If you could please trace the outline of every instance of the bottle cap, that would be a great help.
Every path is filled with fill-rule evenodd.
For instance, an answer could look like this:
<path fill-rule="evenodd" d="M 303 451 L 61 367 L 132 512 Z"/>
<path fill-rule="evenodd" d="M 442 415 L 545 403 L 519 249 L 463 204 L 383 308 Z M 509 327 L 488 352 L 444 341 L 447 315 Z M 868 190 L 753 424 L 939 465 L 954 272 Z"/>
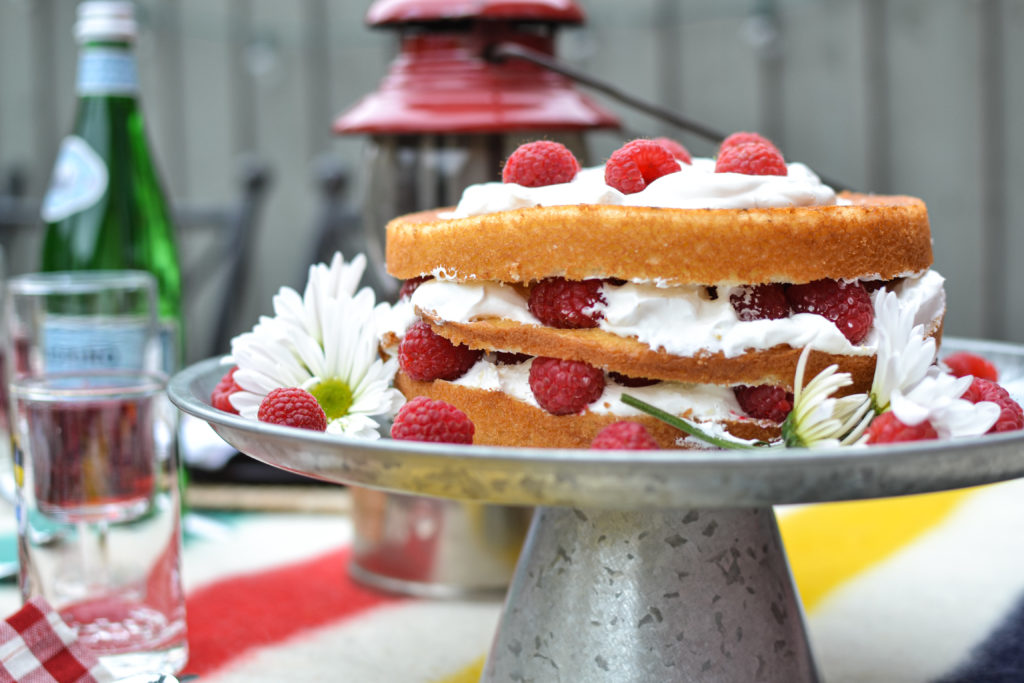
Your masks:
<path fill-rule="evenodd" d="M 88 0 L 80 3 L 77 9 L 77 19 L 74 30 L 76 40 L 80 43 L 101 40 L 113 40 L 134 41 L 137 35 L 137 26 L 134 13 L 134 3 L 125 1 L 95 0 Z"/>

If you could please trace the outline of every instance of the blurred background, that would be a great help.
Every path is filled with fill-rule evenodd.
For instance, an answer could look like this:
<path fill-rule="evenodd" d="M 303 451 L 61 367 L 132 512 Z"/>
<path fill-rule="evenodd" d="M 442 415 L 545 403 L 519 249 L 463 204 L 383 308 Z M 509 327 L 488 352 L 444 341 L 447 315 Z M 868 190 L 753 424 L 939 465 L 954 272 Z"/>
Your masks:
<path fill-rule="evenodd" d="M 789 160 L 801 161 L 850 189 L 924 197 L 931 216 L 937 269 L 947 277 L 946 334 L 1024 341 L 1024 306 L 1016 295 L 1024 289 L 1024 137 L 1024 1 L 1007 0 L 581 0 L 585 23 L 558 30 L 556 55 L 561 62 L 720 131 L 756 130 L 775 140 Z M 229 336 L 251 327 L 281 285 L 300 287 L 324 237 L 358 229 L 368 188 L 367 137 L 332 134 L 332 122 L 378 86 L 399 48 L 396 30 L 365 25 L 369 0 L 140 0 L 137 9 L 141 30 L 137 51 L 150 139 L 181 226 L 179 239 L 190 298 L 188 363 L 218 351 L 214 330 L 222 320 Z M 38 212 L 60 140 L 72 126 L 76 49 L 72 35 L 75 0 L 0 0 L 0 241 L 6 250 L 8 274 L 36 269 L 41 235 Z M 580 84 L 577 88 L 621 119 L 621 129 L 588 132 L 584 140 L 591 160 L 598 164 L 627 137 L 668 135 L 679 139 L 696 155 L 712 155 L 713 144 Z M 219 280 L 197 225 L 222 226 L 243 221 L 246 278 Z"/>

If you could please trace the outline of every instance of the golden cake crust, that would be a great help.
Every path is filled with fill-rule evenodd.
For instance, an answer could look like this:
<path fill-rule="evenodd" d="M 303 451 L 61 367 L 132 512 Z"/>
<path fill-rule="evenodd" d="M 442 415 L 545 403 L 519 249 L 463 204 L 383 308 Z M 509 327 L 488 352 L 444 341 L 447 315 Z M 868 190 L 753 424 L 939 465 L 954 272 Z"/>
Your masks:
<path fill-rule="evenodd" d="M 461 386 L 442 380 L 427 382 L 415 381 L 399 370 L 395 379 L 395 386 L 409 399 L 418 396 L 425 396 L 433 400 L 442 400 L 459 407 L 473 422 L 475 429 L 473 444 L 481 445 L 556 448 L 588 448 L 594 437 L 604 426 L 626 418 L 597 414 L 586 411 L 581 414 L 557 416 L 499 392 Z M 779 426 L 771 421 L 748 418 L 740 418 L 722 423 L 730 433 L 740 438 L 768 440 L 779 436 Z M 661 448 L 682 448 L 675 442 L 686 434 L 652 417 L 641 415 L 627 418 L 644 425 Z"/>
<path fill-rule="evenodd" d="M 508 351 L 584 362 L 607 371 L 614 371 L 630 377 L 730 386 L 739 384 L 756 385 L 763 384 L 780 385 L 792 390 L 793 377 L 801 349 L 782 345 L 729 358 L 720 352 L 687 357 L 674 356 L 662 350 L 656 351 L 634 339 L 620 337 L 600 329 L 572 330 L 521 324 L 506 320 L 483 320 L 470 323 L 430 323 L 435 332 L 455 343 L 478 349 Z M 808 360 L 808 377 L 812 377 L 832 363 L 838 363 L 843 371 L 850 372 L 855 382 L 849 392 L 863 392 L 870 388 L 875 366 L 874 356 L 840 356 L 812 351 Z"/>
<path fill-rule="evenodd" d="M 441 218 L 448 209 L 419 212 L 394 219 L 387 225 L 387 267 L 392 276 L 404 279 L 432 273 L 459 280 L 471 279 L 526 283 L 557 275 L 576 280 L 598 277 L 676 284 L 749 284 L 767 282 L 803 283 L 819 279 L 889 279 L 926 270 L 933 260 L 927 210 L 923 201 L 913 197 L 842 193 L 852 205 L 753 209 L 671 209 L 609 205 L 577 205 L 527 208 L 453 219 Z"/>

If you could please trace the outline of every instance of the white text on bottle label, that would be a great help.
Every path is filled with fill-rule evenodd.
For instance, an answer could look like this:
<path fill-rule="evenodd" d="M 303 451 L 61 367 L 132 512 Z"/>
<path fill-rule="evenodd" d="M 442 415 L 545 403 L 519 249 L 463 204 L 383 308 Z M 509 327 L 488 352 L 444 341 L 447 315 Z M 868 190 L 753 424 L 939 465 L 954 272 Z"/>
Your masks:
<path fill-rule="evenodd" d="M 43 349 L 46 372 L 64 372 L 84 370 L 114 369 L 139 370 L 149 369 L 147 357 L 151 355 L 152 329 L 145 320 L 111 321 L 103 324 L 92 317 L 59 316 L 46 321 L 43 329 L 44 333 Z"/>

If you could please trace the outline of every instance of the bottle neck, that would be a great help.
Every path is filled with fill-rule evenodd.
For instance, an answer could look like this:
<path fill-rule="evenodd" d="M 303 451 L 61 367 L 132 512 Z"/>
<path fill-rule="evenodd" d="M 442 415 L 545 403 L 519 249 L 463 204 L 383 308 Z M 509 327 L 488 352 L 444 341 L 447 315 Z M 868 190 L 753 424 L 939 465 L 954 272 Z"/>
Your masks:
<path fill-rule="evenodd" d="M 76 82 L 76 92 L 79 97 L 136 97 L 139 91 L 138 69 L 135 55 L 130 44 L 122 42 L 97 42 L 84 44 L 80 49 Z"/>

